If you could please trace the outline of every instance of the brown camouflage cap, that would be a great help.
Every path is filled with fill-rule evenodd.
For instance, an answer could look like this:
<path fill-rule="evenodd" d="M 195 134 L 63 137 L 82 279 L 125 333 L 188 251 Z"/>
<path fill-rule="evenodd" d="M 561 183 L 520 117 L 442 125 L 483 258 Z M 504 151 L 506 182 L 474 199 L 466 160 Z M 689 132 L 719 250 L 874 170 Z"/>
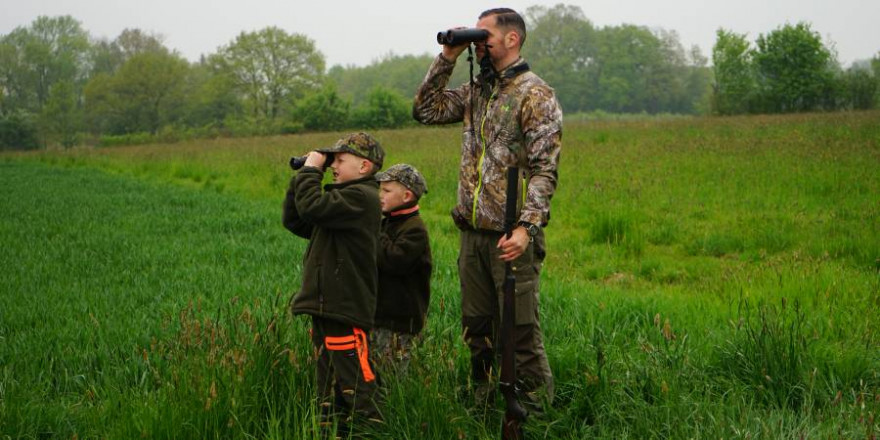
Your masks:
<path fill-rule="evenodd" d="M 387 181 L 397 181 L 413 192 L 416 198 L 420 198 L 423 194 L 428 192 L 426 182 L 424 178 L 416 168 L 407 164 L 395 164 L 386 171 L 376 174 L 376 180 L 380 182 Z"/>
<path fill-rule="evenodd" d="M 333 146 L 315 150 L 324 153 L 336 153 L 343 152 L 352 154 L 369 160 L 374 163 L 377 167 L 376 169 L 381 169 L 384 159 L 385 153 L 377 140 L 367 133 L 361 132 L 350 134 L 338 140 Z"/>

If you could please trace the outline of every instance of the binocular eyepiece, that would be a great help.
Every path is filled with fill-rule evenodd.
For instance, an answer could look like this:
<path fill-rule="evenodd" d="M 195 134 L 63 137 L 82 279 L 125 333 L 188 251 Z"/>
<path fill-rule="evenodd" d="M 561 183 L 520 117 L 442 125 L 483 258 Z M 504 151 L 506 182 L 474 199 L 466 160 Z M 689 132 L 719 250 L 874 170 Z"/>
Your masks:
<path fill-rule="evenodd" d="M 471 28 L 465 29 L 451 29 L 444 32 L 438 32 L 437 37 L 437 42 L 442 45 L 456 46 L 467 43 L 479 42 L 487 40 L 489 35 L 488 31 L 483 29 Z"/>
<path fill-rule="evenodd" d="M 303 155 L 305 156 L 291 157 L 289 163 L 290 168 L 294 170 L 299 170 L 304 166 L 307 159 L 308 155 Z M 330 165 L 334 160 L 333 153 L 323 153 L 326 157 L 324 168 Z"/>

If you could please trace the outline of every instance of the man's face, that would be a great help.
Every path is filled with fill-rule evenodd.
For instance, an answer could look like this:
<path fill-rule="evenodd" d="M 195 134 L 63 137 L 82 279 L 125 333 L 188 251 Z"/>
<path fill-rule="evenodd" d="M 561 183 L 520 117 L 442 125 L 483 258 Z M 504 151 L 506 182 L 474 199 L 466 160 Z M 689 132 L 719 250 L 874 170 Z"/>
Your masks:
<path fill-rule="evenodd" d="M 391 210 L 400 206 L 412 199 L 407 197 L 408 188 L 396 181 L 384 181 L 380 183 L 380 189 L 379 193 L 381 208 L 383 213 L 391 212 Z"/>
<path fill-rule="evenodd" d="M 333 179 L 335 183 L 342 183 L 363 177 L 362 171 L 366 172 L 370 166 L 367 160 L 353 154 L 341 152 L 334 154 L 334 160 L 330 166 L 333 173 Z"/>
<path fill-rule="evenodd" d="M 489 53 L 490 58 L 493 62 L 504 59 L 509 51 L 504 44 L 504 32 L 496 25 L 497 15 L 489 15 L 479 20 L 476 25 L 476 28 L 483 29 L 489 32 L 489 38 L 484 42 L 476 42 L 475 46 L 477 58 L 482 60 L 487 50 L 486 45 L 490 46 Z"/>

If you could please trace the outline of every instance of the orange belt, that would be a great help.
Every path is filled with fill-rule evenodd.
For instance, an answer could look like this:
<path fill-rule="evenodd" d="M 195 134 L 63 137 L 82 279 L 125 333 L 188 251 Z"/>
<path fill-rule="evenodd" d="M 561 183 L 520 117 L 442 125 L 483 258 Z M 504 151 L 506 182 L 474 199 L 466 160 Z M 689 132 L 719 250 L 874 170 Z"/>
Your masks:
<path fill-rule="evenodd" d="M 363 373 L 365 382 L 369 382 L 374 381 L 375 377 L 370 367 L 367 343 L 367 337 L 364 331 L 357 327 L 353 327 L 354 334 L 345 336 L 337 337 L 329 336 L 325 337 L 325 345 L 328 350 L 335 351 L 356 350 L 361 368 Z"/>

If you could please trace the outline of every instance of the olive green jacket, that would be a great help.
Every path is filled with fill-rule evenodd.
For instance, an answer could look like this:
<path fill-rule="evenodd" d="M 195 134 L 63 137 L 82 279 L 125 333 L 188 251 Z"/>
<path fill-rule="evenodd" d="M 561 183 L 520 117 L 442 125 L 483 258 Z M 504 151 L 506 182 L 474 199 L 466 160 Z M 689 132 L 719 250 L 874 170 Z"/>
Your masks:
<path fill-rule="evenodd" d="M 379 283 L 378 302 L 375 319 L 375 326 L 387 328 L 397 332 L 416 334 L 420 332 L 424 325 L 430 298 L 430 280 L 432 269 L 432 260 L 428 232 L 417 210 L 406 214 L 396 215 L 386 214 L 379 239 L 378 259 Z"/>
<path fill-rule="evenodd" d="M 323 174 L 318 168 L 304 167 L 292 178 L 283 206 L 283 224 L 291 232 L 310 241 L 303 257 L 302 286 L 293 298 L 292 307 L 293 314 L 307 314 L 332 319 L 366 329 L 372 328 L 376 305 L 378 280 L 376 256 L 380 222 L 382 217 L 378 193 L 378 184 L 373 176 L 338 184 L 321 185 Z"/>

